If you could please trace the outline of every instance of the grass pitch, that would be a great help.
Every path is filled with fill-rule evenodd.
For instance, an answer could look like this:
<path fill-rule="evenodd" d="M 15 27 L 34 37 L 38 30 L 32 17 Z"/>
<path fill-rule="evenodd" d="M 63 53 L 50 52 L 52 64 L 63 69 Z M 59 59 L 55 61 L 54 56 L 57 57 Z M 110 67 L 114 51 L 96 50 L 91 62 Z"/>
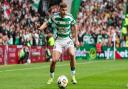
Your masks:
<path fill-rule="evenodd" d="M 83 61 L 77 61 L 76 73 L 76 77 L 78 82 L 78 84 L 74 85 L 69 81 L 71 81 L 70 74 L 70 70 L 69 61 L 63 62 L 58 62 L 56 66 L 55 79 L 55 80 L 52 85 L 47 85 L 46 83 L 49 77 L 49 64 L 51 63 L 38 63 L 26 65 L 27 64 L 17 65 L 1 65 L 0 68 L 0 89 L 58 89 L 57 83 L 56 83 L 58 76 L 62 75 L 66 75 L 68 77 L 69 83 L 67 89 L 128 89 L 128 61 L 126 60 L 117 61 L 105 60 L 101 60 L 99 61 L 87 61 L 89 62 Z"/>

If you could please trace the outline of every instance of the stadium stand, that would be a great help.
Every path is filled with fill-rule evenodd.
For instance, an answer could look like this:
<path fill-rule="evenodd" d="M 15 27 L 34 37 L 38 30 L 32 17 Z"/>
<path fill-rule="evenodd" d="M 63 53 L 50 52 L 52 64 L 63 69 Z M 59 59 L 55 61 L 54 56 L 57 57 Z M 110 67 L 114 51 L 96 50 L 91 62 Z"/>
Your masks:
<path fill-rule="evenodd" d="M 0 24 L 0 40 L 2 40 L 2 42 L 0 42 L 0 44 L 17 45 L 35 45 L 33 46 L 40 45 L 45 45 L 46 43 L 46 34 L 42 34 L 42 32 L 36 29 L 43 23 L 43 22 L 47 17 L 53 13 L 57 12 L 59 8 L 58 5 L 61 1 L 62 0 L 41 0 L 38 11 L 36 11 L 33 7 L 32 0 L 18 0 L 20 1 L 14 0 L 4 0 L 0 2 Z M 122 22 L 125 17 L 124 12 L 125 14 L 124 1 L 122 0 L 111 0 L 113 1 L 107 0 L 96 0 L 98 1 L 92 0 L 81 0 L 81 3 L 77 19 L 79 31 L 79 41 L 83 44 L 95 44 L 99 41 L 102 41 L 102 44 L 106 46 L 113 46 L 113 33 L 115 32 L 117 33 L 116 40 L 116 46 L 119 47 L 125 47 L 127 42 L 127 36 L 122 37 L 121 32 L 122 26 Z"/>
<path fill-rule="evenodd" d="M 115 31 L 116 33 L 116 47 L 125 47 L 126 41 L 127 40 L 123 38 L 121 34 L 122 34 L 121 32 L 122 22 L 125 17 L 124 12 L 125 14 L 124 1 L 122 0 L 97 0 L 99 1 L 91 0 L 82 0 L 80 7 L 80 8 L 77 19 L 79 27 L 79 39 L 81 42 L 81 44 L 95 44 L 100 41 L 101 41 L 104 46 L 113 46 L 113 35 Z"/>
<path fill-rule="evenodd" d="M 9 45 L 25 45 L 32 46 L 30 45 L 36 46 L 40 45 L 41 46 L 45 45 L 46 39 L 45 41 L 45 37 L 47 36 L 40 31 L 36 29 L 42 24 L 46 17 L 50 16 L 49 15 L 58 11 L 58 4 L 62 1 L 58 0 L 40 0 L 38 7 L 40 9 L 36 10 L 33 8 L 33 4 L 34 4 L 33 0 L 3 0 L 1 1 L 0 2 L 0 13 L 3 13 L 1 14 L 0 15 L 0 36 L 1 34 L 0 40 L 2 40 L 2 42 L 0 41 L 1 44 L 4 45 L 8 44 Z"/>
<path fill-rule="evenodd" d="M 114 57 L 119 59 L 122 58 L 127 58 L 127 50 L 125 51 L 124 52 L 124 48 L 128 47 L 128 30 L 127 32 L 128 24 L 128 8 L 128 1 L 124 0 L 72 0 L 71 12 L 76 20 L 77 20 L 79 33 L 78 36 L 79 42 L 80 40 L 81 45 L 76 51 L 76 55 L 77 59 L 80 58 L 90 60 L 98 58 L 98 57 L 102 59 L 113 59 Z M 2 60 L 1 64 L 9 64 L 14 63 L 13 59 L 17 59 L 15 61 L 16 64 L 18 58 L 15 57 L 17 54 L 16 50 L 18 49 L 18 51 L 23 47 L 27 45 L 31 50 L 30 54 L 32 62 L 36 62 L 33 60 L 37 59 L 38 62 L 45 61 L 45 56 L 39 55 L 45 53 L 45 47 L 49 46 L 48 45 L 48 37 L 47 33 L 52 32 L 53 28 L 49 26 L 50 27 L 46 28 L 50 30 L 39 31 L 38 29 L 41 25 L 42 23 L 48 19 L 51 14 L 58 12 L 59 8 L 59 3 L 64 1 L 66 0 L 1 0 L 0 3 L 0 48 L 3 56 L 1 56 L 0 60 Z M 98 43 L 102 43 L 101 48 L 104 52 L 97 55 L 96 46 Z M 65 54 L 61 58 L 67 60 L 69 59 L 68 54 L 64 53 Z M 116 47 L 114 46 L 113 48 L 114 42 L 114 35 L 116 32 Z M 125 55 L 121 55 L 122 51 Z M 10 54 L 7 57 L 6 54 Z M 118 50 L 122 50 L 121 52 Z M 12 50 L 9 49 L 14 49 Z"/>

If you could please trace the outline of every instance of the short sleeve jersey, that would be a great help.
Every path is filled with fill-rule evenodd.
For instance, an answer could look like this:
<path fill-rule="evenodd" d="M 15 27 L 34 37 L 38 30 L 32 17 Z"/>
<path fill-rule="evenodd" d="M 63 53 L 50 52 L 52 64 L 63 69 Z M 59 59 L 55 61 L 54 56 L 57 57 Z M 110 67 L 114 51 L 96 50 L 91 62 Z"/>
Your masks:
<path fill-rule="evenodd" d="M 49 25 L 54 24 L 56 29 L 57 29 L 57 36 L 64 37 L 70 36 L 71 30 L 71 26 L 75 25 L 76 23 L 76 22 L 71 14 L 67 13 L 63 18 L 60 16 L 60 13 L 57 13 L 53 15 L 49 18 L 48 23 Z"/>

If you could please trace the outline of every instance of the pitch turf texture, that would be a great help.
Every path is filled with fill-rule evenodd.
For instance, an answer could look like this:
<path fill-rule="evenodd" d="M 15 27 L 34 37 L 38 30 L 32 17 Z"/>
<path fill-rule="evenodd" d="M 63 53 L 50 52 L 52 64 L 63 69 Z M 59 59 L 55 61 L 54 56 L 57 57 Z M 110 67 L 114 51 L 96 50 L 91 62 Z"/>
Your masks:
<path fill-rule="evenodd" d="M 102 60 L 100 61 L 87 61 L 89 62 L 83 61 L 77 61 L 77 70 L 76 74 L 77 76 L 78 84 L 74 85 L 71 82 L 70 74 L 69 61 L 63 62 L 58 62 L 57 64 L 55 76 L 55 80 L 52 85 L 47 85 L 46 83 L 48 79 L 49 75 L 49 64 L 51 63 L 40 63 L 25 65 L 27 64 L 17 65 L 10 65 L 0 66 L 0 89 L 58 89 L 56 81 L 58 76 L 62 75 L 66 75 L 68 77 L 69 83 L 67 89 L 128 89 L 128 61 L 126 60 L 118 61 L 106 60 Z"/>

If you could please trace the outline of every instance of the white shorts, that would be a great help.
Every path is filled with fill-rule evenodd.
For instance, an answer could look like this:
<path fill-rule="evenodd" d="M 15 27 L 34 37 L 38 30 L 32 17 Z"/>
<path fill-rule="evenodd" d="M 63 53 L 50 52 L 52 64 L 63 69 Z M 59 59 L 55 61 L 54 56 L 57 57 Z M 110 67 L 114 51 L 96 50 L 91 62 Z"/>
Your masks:
<path fill-rule="evenodd" d="M 53 50 L 59 51 L 61 54 L 64 48 L 66 50 L 70 47 L 74 47 L 74 43 L 72 39 L 69 37 L 65 38 L 58 39 L 60 38 L 56 39 L 55 44 L 53 48 Z"/>

